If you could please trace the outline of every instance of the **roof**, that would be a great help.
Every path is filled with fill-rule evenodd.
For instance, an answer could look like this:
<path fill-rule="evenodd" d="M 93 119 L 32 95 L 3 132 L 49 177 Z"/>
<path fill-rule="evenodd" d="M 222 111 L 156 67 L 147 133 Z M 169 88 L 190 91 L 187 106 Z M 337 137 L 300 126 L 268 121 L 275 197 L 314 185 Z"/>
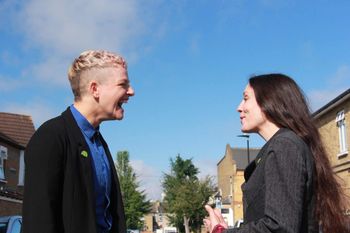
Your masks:
<path fill-rule="evenodd" d="M 33 122 L 31 116 L 9 113 L 0 112 L 0 132 L 4 135 L 18 143 L 20 145 L 25 147 L 33 134 L 34 134 L 35 130 Z"/>
<path fill-rule="evenodd" d="M 15 141 L 11 138 L 4 134 L 0 132 L 0 141 L 4 142 L 16 148 L 21 149 L 25 149 L 25 147 L 20 145 L 19 143 Z"/>
<path fill-rule="evenodd" d="M 236 166 L 238 170 L 244 170 L 248 165 L 248 156 L 247 149 L 245 148 L 231 148 L 233 160 L 236 162 Z M 261 149 L 253 148 L 249 148 L 249 156 L 250 162 L 253 161 L 256 157 L 260 150 Z"/>
<path fill-rule="evenodd" d="M 330 110 L 331 109 L 342 103 L 344 101 L 350 98 L 350 88 L 349 88 L 338 96 L 322 107 L 313 113 L 312 115 L 314 118 L 318 118 L 319 117 Z"/>
<path fill-rule="evenodd" d="M 244 170 L 248 165 L 248 157 L 247 148 L 233 148 L 228 144 L 227 143 L 225 154 L 217 164 L 218 166 L 225 158 L 226 157 L 230 155 L 232 156 L 232 160 L 235 161 L 236 165 L 236 168 L 239 170 Z M 259 152 L 260 150 L 260 148 L 249 148 L 249 160 L 250 162 L 254 160 Z"/>

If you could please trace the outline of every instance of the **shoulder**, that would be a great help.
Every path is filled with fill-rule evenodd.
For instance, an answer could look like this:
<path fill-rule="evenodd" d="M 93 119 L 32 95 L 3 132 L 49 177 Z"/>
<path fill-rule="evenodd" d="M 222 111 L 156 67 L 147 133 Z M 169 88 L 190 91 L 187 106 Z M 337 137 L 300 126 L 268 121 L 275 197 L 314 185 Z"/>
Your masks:
<path fill-rule="evenodd" d="M 304 150 L 308 150 L 308 146 L 302 139 L 302 138 L 297 135 L 292 131 L 288 129 L 281 129 L 272 137 L 270 143 L 269 141 L 270 147 L 278 147 L 283 150 L 289 149 Z"/>
<path fill-rule="evenodd" d="M 67 129 L 69 129 L 69 121 L 66 120 L 67 116 L 68 110 L 67 110 L 60 115 L 48 120 L 41 125 L 35 132 L 30 140 L 28 144 L 28 146 L 35 144 L 38 144 L 43 145 L 48 141 L 59 141 L 63 142 L 67 136 Z"/>
<path fill-rule="evenodd" d="M 302 140 L 302 138 L 297 135 L 292 131 L 288 129 L 279 129 L 281 130 L 275 134 L 270 140 L 268 148 L 266 153 L 270 154 L 269 159 L 277 160 L 281 163 L 285 163 L 287 167 L 293 165 L 296 163 L 304 166 L 312 158 L 312 154 L 310 149 L 308 145 Z"/>
<path fill-rule="evenodd" d="M 70 121 L 66 119 L 71 115 L 69 108 L 68 108 L 60 115 L 48 120 L 41 125 L 36 131 L 34 135 L 41 135 L 49 133 L 49 134 L 56 135 L 63 134 L 66 132 L 66 128 L 69 128 Z"/>
<path fill-rule="evenodd" d="M 34 135 L 44 135 L 48 133 L 53 134 L 59 134 L 65 131 L 64 130 L 63 124 L 64 126 L 64 119 L 63 121 L 62 116 L 58 116 L 56 117 L 51 119 L 43 123 L 36 131 Z"/>

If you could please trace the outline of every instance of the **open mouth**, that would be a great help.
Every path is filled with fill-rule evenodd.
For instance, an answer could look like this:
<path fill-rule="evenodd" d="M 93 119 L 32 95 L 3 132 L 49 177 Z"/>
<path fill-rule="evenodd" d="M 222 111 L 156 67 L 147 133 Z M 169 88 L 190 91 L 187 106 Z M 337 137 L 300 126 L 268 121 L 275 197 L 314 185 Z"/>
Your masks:
<path fill-rule="evenodd" d="M 123 99 L 125 100 L 120 100 L 122 101 L 118 102 L 118 104 L 117 104 L 119 108 L 123 108 L 122 107 L 123 104 L 127 103 L 128 100 L 127 99 Z"/>

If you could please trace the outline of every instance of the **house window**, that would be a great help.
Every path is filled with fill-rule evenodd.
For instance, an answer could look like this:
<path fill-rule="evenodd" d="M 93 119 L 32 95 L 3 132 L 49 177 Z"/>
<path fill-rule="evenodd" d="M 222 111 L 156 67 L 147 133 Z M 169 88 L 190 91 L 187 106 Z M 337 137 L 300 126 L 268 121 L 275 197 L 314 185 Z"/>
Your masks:
<path fill-rule="evenodd" d="M 0 180 L 5 180 L 5 171 L 4 160 L 7 159 L 7 148 L 3 146 L 0 146 Z"/>
<path fill-rule="evenodd" d="M 337 113 L 336 122 L 338 128 L 339 136 L 340 154 L 348 153 L 347 152 L 346 134 L 345 116 L 345 115 L 344 111 L 341 111 Z"/>

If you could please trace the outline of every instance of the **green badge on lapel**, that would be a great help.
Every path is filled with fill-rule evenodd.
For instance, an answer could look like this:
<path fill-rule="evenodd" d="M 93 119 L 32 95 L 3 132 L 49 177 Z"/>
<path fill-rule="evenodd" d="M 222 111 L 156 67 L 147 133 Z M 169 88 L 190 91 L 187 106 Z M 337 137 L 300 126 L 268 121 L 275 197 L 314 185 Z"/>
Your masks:
<path fill-rule="evenodd" d="M 86 158 L 87 156 L 88 158 L 88 152 L 84 150 L 81 152 L 81 155 Z"/>

